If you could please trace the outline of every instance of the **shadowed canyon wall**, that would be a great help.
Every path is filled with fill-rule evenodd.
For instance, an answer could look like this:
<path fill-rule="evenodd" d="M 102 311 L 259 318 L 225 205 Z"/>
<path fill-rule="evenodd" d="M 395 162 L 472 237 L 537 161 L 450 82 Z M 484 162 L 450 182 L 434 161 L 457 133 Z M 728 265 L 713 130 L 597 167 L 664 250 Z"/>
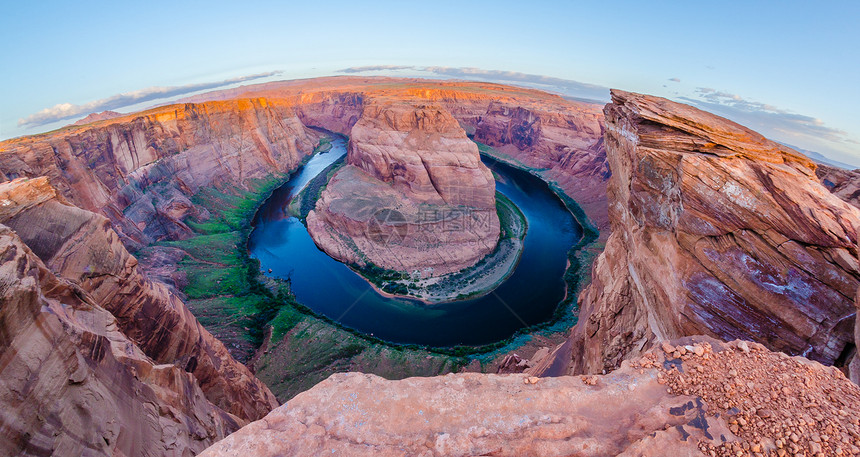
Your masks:
<path fill-rule="evenodd" d="M 211 403 L 245 420 L 256 420 L 278 405 L 270 390 L 253 376 L 246 367 L 232 358 L 223 344 L 201 326 L 179 298 L 162 284 L 148 280 L 138 270 L 137 260 L 128 253 L 106 218 L 71 205 L 55 192 L 44 177 L 29 180 L 22 178 L 0 185 L 0 222 L 13 230 L 54 274 L 73 283 L 88 294 L 97 305 L 115 316 L 121 332 L 155 362 L 174 365 L 194 375 Z"/>
<path fill-rule="evenodd" d="M 805 356 L 828 364 L 847 362 L 841 359 L 854 348 L 854 299 L 860 277 L 857 259 L 857 229 L 860 225 L 860 211 L 834 195 L 818 182 L 815 165 L 808 158 L 727 120 L 668 100 L 613 90 L 613 103 L 606 106 L 606 144 L 612 175 L 608 187 L 612 231 L 604 251 L 593 266 L 593 281 L 580 297 L 580 321 L 574 329 L 571 344 L 575 372 L 596 372 L 614 369 L 623 359 L 637 355 L 657 341 L 693 334 L 708 334 L 725 340 L 737 338 L 759 341 L 772 349 Z"/>
<path fill-rule="evenodd" d="M 174 364 L 158 364 L 122 333 L 116 319 L 89 294 L 73 282 L 55 276 L 11 228 L 0 224 L 0 377 L 0 455 L 74 455 L 191 456 L 235 430 L 245 422 L 210 403 L 192 375 Z"/>

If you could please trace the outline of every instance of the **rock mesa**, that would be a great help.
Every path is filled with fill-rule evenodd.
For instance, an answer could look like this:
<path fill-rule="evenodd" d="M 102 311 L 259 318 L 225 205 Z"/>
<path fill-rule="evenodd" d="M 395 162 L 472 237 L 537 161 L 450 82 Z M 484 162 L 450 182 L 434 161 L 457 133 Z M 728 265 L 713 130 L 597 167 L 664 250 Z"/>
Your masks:
<path fill-rule="evenodd" d="M 448 111 L 436 105 L 416 105 L 385 101 L 378 101 L 365 106 L 362 116 L 352 128 L 346 166 L 333 177 L 307 219 L 309 231 L 317 244 L 330 255 L 344 262 L 362 265 L 369 263 L 386 269 L 419 273 L 423 276 L 436 276 L 456 271 L 472 265 L 494 249 L 499 237 L 499 222 L 495 207 L 495 181 L 489 169 L 482 164 L 477 147 Z"/>

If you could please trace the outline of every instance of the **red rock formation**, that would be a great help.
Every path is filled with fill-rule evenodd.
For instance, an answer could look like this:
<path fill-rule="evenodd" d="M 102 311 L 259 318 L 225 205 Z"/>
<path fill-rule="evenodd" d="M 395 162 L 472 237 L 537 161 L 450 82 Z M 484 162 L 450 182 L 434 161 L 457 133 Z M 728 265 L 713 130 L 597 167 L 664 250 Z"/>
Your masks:
<path fill-rule="evenodd" d="M 495 182 L 489 169 L 481 162 L 478 149 L 455 120 L 444 108 L 430 105 L 415 105 L 386 101 L 377 101 L 365 107 L 361 119 L 352 127 L 347 166 L 334 176 L 307 219 L 310 234 L 321 248 L 338 260 L 363 265 L 368 262 L 387 269 L 411 272 L 418 271 L 424 276 L 439 276 L 473 265 L 495 248 L 499 235 L 499 222 L 495 207 Z"/>
<path fill-rule="evenodd" d="M 390 184 L 393 188 L 407 197 L 424 203 L 468 206 L 478 208 L 494 208 L 495 182 L 489 169 L 481 163 L 477 147 L 468 138 L 453 116 L 441 107 L 430 105 L 413 105 L 389 102 L 376 102 L 366 106 L 359 122 L 354 125 L 350 133 L 348 163 L 360 168 L 371 176 Z"/>
<path fill-rule="evenodd" d="M 823 185 L 834 194 L 840 198 L 856 207 L 860 208 L 860 170 L 847 170 L 823 164 L 818 164 L 816 170 L 816 174 Z"/>
<path fill-rule="evenodd" d="M 860 385 L 860 351 L 857 350 L 860 349 L 860 319 L 855 314 L 855 321 L 854 336 L 855 340 L 854 355 L 853 359 L 849 363 L 849 376 L 852 381 Z M 860 291 L 859 289 L 855 298 L 855 306 L 856 304 L 858 314 L 860 314 Z"/>
<path fill-rule="evenodd" d="M 159 364 L 148 357 L 120 331 L 117 321 L 85 291 L 70 281 L 55 276 L 18 236 L 13 230 L 0 223 L 0 381 L 0 454 L 29 456 L 66 455 L 182 456 L 195 454 L 246 423 L 211 404 L 204 395 L 193 375 L 172 364 Z"/>
<path fill-rule="evenodd" d="M 149 281 L 138 272 L 136 259 L 127 252 L 106 218 L 71 205 L 56 193 L 45 178 L 27 180 L 23 178 L 0 185 L 0 222 L 15 230 L 21 238 L 55 274 L 71 281 L 89 294 L 93 302 L 115 315 L 121 331 L 155 362 L 172 364 L 193 373 L 211 403 L 245 420 L 255 420 L 269 412 L 277 403 L 272 393 L 241 364 L 232 358 L 223 344 L 202 327 L 182 302 L 163 285 Z"/>
<path fill-rule="evenodd" d="M 305 128 L 288 105 L 262 99 L 168 106 L 80 127 L 71 127 L 52 134 L 21 138 L 0 143 L 0 170 L 5 178 L 47 176 L 52 184 L 76 206 L 107 216 L 128 245 L 136 247 L 165 239 L 180 239 L 188 236 L 190 231 L 183 221 L 186 216 L 206 217 L 189 200 L 200 188 L 213 185 L 245 187 L 249 181 L 289 172 L 314 148 L 318 134 Z"/>
<path fill-rule="evenodd" d="M 301 81 L 286 81 L 215 92 L 193 97 L 188 101 L 223 100 L 240 97 L 263 97 L 288 101 L 295 106 L 299 116 L 306 125 L 322 126 L 343 134 L 349 134 L 349 130 L 358 119 L 365 101 L 381 97 L 413 103 L 432 103 L 445 107 L 469 134 L 475 134 L 476 140 L 495 146 L 508 158 L 529 167 L 537 168 L 544 178 L 557 184 L 582 206 L 589 218 L 601 231 L 602 236 L 607 236 L 609 231 L 605 187 L 609 174 L 603 146 L 602 121 L 603 115 L 599 104 L 570 101 L 558 96 L 535 90 L 489 83 L 459 82 L 377 77 L 333 77 Z"/>
<path fill-rule="evenodd" d="M 611 374 L 598 376 L 541 378 L 519 375 L 451 374 L 446 376 L 388 381 L 372 375 L 354 373 L 334 375 L 269 414 L 264 420 L 254 422 L 203 452 L 202 457 L 237 455 L 260 457 L 282 455 L 364 455 L 373 456 L 438 455 L 455 456 L 478 455 L 517 456 L 550 455 L 605 456 L 663 456 L 740 455 L 743 450 L 780 455 L 777 449 L 795 452 L 823 452 L 827 455 L 860 454 L 860 441 L 854 439 L 860 430 L 860 387 L 848 382 L 840 372 L 803 358 L 769 352 L 761 345 L 739 341 L 727 344 L 697 336 L 663 344 L 664 349 L 655 349 Z M 816 404 L 814 413 L 804 405 Z"/>
<path fill-rule="evenodd" d="M 612 233 L 603 252 L 594 265 L 592 283 L 580 297 L 580 319 L 571 336 L 575 372 L 598 372 L 614 368 L 624 359 L 637 355 L 658 340 L 692 334 L 709 334 L 723 339 L 742 338 L 761 342 L 770 348 L 833 364 L 852 346 L 855 293 L 858 289 L 857 234 L 860 212 L 828 192 L 815 178 L 815 165 L 803 156 L 723 118 L 656 97 L 613 91 L 613 102 L 605 107 L 607 155 L 613 174 L 608 187 Z"/>

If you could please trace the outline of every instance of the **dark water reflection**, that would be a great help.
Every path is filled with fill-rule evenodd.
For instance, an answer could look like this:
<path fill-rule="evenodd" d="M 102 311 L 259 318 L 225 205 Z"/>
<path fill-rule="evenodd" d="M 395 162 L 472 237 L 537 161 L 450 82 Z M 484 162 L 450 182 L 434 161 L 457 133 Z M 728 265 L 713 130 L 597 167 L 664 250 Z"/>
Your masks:
<path fill-rule="evenodd" d="M 497 174 L 497 189 L 517 204 L 528 219 L 529 226 L 520 263 L 514 273 L 490 294 L 477 299 L 430 305 L 415 300 L 385 297 L 379 294 L 362 278 L 347 267 L 319 250 L 300 221 L 286 216 L 285 209 L 293 197 L 312 178 L 346 152 L 346 141 L 338 138 L 329 152 L 318 154 L 262 205 L 255 220 L 248 246 L 252 257 L 259 259 L 263 272 L 272 269 L 271 277 L 291 278 L 293 291 L 300 303 L 344 325 L 392 342 L 421 344 L 430 346 L 481 345 L 503 340 L 523 327 L 543 322 L 551 318 L 564 293 L 563 275 L 566 267 L 567 251 L 582 235 L 581 228 L 562 203 L 544 182 L 528 173 L 487 158 L 482 159 Z"/>

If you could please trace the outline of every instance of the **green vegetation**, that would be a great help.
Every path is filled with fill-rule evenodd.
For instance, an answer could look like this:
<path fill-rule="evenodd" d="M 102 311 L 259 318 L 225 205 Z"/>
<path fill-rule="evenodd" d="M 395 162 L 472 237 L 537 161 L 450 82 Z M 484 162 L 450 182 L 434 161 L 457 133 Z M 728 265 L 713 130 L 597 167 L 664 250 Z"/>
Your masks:
<path fill-rule="evenodd" d="M 314 150 L 314 154 L 321 152 L 327 152 L 331 150 L 332 146 L 332 139 L 328 137 L 325 137 L 320 140 L 318 144 Z"/>
<path fill-rule="evenodd" d="M 525 237 L 526 230 L 515 230 L 516 226 L 525 228 L 528 224 L 525 216 L 517 206 L 510 199 L 500 192 L 496 191 L 496 206 L 500 224 L 500 239 L 509 239 L 515 237 L 522 239 Z"/>
<path fill-rule="evenodd" d="M 413 376 L 431 376 L 456 371 L 467 363 L 466 359 L 457 358 L 429 353 L 418 348 L 399 347 L 373 341 L 312 316 L 303 316 L 288 332 L 284 337 L 272 340 L 280 342 L 264 354 L 256 365 L 258 377 L 269 386 L 281 402 L 285 402 L 297 394 L 311 387 L 334 373 L 352 371 L 371 373 L 390 379 L 400 379 Z"/>
<path fill-rule="evenodd" d="M 282 334 L 288 330 L 286 326 L 299 320 L 286 313 L 279 315 L 282 308 L 295 301 L 286 283 L 264 285 L 259 280 L 259 263 L 247 255 L 246 243 L 251 228 L 250 223 L 257 208 L 287 177 L 276 176 L 269 179 L 250 183 L 248 190 L 235 188 L 204 188 L 193 197 L 192 201 L 209 212 L 210 216 L 206 221 L 185 221 L 198 235 L 185 240 L 163 242 L 158 244 L 183 250 L 186 254 L 177 267 L 186 275 L 187 284 L 183 291 L 188 296 L 187 305 L 206 328 L 229 346 L 240 360 L 247 360 L 262 340 L 267 323 L 278 315 L 278 329 Z"/>

